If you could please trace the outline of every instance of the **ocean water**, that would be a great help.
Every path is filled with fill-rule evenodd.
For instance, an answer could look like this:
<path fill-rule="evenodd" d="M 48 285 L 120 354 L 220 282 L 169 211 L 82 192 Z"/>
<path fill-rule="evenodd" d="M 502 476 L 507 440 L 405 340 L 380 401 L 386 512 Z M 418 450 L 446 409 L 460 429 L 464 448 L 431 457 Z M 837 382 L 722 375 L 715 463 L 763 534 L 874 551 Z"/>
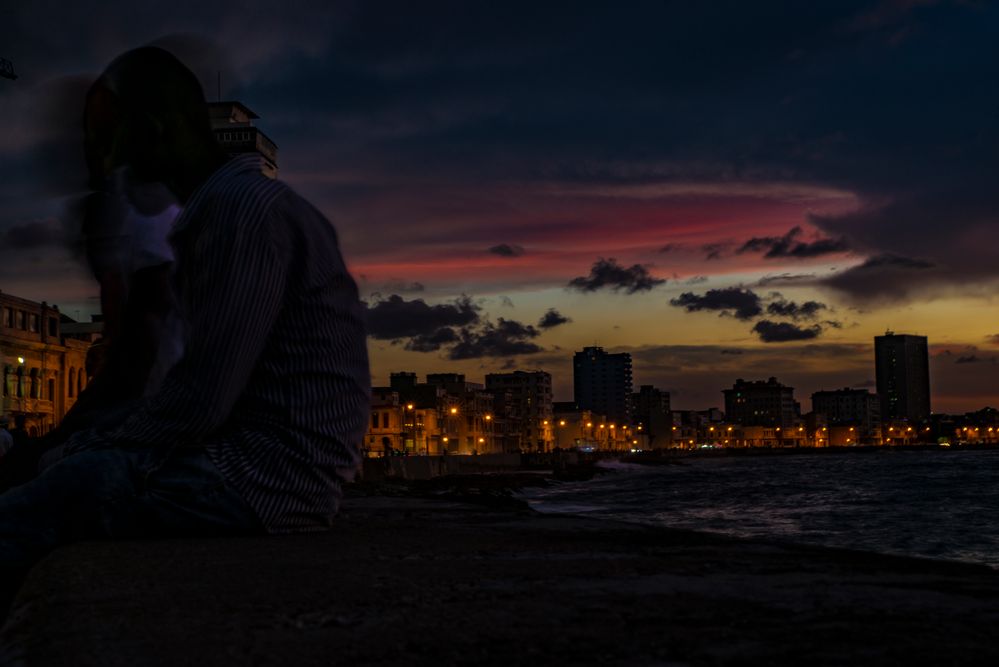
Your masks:
<path fill-rule="evenodd" d="M 976 562 L 999 568 L 999 451 L 885 451 L 865 453 L 707 458 L 682 458 L 682 465 L 648 466 L 605 462 L 612 470 L 589 481 L 565 483 L 526 491 L 523 495 L 537 511 L 581 514 L 740 536 L 772 538 L 784 541 L 852 548 L 887 553 Z"/>

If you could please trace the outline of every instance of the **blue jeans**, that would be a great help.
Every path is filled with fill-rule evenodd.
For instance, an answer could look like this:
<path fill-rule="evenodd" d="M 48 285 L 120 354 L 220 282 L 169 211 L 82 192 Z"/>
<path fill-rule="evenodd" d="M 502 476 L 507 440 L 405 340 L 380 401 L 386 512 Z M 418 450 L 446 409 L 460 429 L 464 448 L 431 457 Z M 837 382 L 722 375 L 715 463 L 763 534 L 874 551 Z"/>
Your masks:
<path fill-rule="evenodd" d="M 68 456 L 54 464 L 33 480 L 0 495 L 0 579 L 10 582 L 56 546 L 81 539 L 237 535 L 264 533 L 257 516 L 221 475 L 202 450 L 193 448 L 172 448 L 166 451 L 151 449 L 108 448 L 84 451 Z"/>

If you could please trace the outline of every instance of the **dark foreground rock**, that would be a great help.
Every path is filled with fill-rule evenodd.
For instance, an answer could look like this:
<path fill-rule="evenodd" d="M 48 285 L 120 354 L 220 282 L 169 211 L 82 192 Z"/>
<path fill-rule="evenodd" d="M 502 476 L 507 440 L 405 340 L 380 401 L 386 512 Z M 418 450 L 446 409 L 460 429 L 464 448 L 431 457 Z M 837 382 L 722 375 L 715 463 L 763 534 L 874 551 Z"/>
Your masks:
<path fill-rule="evenodd" d="M 57 551 L 33 570 L 2 633 L 3 664 L 48 665 L 450 665 L 616 664 L 629 665 L 999 665 L 999 575 L 989 568 L 827 549 L 785 546 L 571 517 L 547 516 L 411 498 L 352 498 L 332 532 L 279 538 L 102 543 L 84 543 Z"/>

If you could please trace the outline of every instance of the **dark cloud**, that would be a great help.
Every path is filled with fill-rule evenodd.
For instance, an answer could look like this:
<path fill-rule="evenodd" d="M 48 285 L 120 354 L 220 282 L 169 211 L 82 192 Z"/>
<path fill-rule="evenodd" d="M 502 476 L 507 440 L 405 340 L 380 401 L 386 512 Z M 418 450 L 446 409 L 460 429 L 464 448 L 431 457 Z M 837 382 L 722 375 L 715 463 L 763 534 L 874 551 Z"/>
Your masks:
<path fill-rule="evenodd" d="M 663 253 L 667 253 L 674 252 L 683 248 L 682 244 L 674 243 L 668 243 L 660 248 L 658 252 Z"/>
<path fill-rule="evenodd" d="M 555 308 L 549 308 L 538 322 L 538 327 L 542 329 L 549 329 L 572 321 L 571 319 L 563 315 Z"/>
<path fill-rule="evenodd" d="M 417 293 L 424 292 L 426 288 L 424 284 L 418 281 L 407 281 L 400 278 L 389 278 L 380 288 L 381 291 L 400 294 L 403 293 Z"/>
<path fill-rule="evenodd" d="M 510 297 L 504 295 L 499 297 L 501 306 L 509 308 L 515 308 L 514 303 Z"/>
<path fill-rule="evenodd" d="M 799 274 L 784 273 L 780 274 L 764 276 L 755 284 L 760 287 L 787 285 L 799 285 L 811 283 L 815 280 L 816 274 L 812 273 L 804 274 Z"/>
<path fill-rule="evenodd" d="M 473 303 L 469 297 L 463 296 L 452 303 L 429 305 L 422 299 L 407 300 L 398 295 L 392 295 L 373 304 L 366 304 L 366 320 L 369 337 L 382 340 L 400 340 L 410 338 L 437 336 L 442 329 L 450 327 L 463 327 L 480 322 L 480 307 Z"/>
<path fill-rule="evenodd" d="M 741 320 L 747 320 L 762 314 L 762 302 L 760 297 L 751 290 L 737 287 L 726 288 L 709 290 L 703 295 L 698 295 L 692 292 L 685 292 L 678 297 L 670 300 L 671 305 L 685 308 L 687 312 L 704 311 L 718 311 L 723 315 L 731 315 Z"/>
<path fill-rule="evenodd" d="M 510 258 L 522 256 L 525 252 L 524 248 L 518 245 L 508 244 L 504 243 L 489 247 L 487 251 L 489 253 L 503 257 L 508 257 Z"/>
<path fill-rule="evenodd" d="M 969 163 L 958 166 L 964 177 L 958 184 L 950 173 L 938 183 L 928 177 L 912 185 L 912 190 L 896 194 L 888 204 L 866 206 L 853 213 L 836 217 L 815 217 L 814 222 L 831 233 L 840 233 L 856 240 L 858 246 L 866 248 L 871 259 L 830 278 L 824 282 L 856 302 L 925 300 L 948 294 L 993 293 L 999 285 L 999 263 L 993 237 L 999 221 L 999 190 L 993 186 L 999 174 L 999 163 L 974 163 L 966 149 Z M 989 133 L 999 135 L 999 123 L 992 123 Z"/>
<path fill-rule="evenodd" d="M 869 258 L 859 265 L 837 273 L 822 280 L 821 284 L 843 293 L 859 302 L 886 301 L 905 299 L 911 294 L 920 291 L 925 285 L 922 274 L 930 272 L 934 269 L 934 264 L 926 260 L 888 254 L 883 254 Z"/>
<path fill-rule="evenodd" d="M 568 288 L 575 289 L 584 292 L 592 292 L 607 288 L 614 291 L 624 291 L 628 294 L 634 294 L 641 291 L 649 291 L 666 282 L 666 280 L 652 276 L 645 265 L 635 264 L 627 268 L 618 264 L 614 258 L 605 259 L 600 257 L 592 266 L 589 276 L 582 276 L 572 279 L 568 284 Z"/>
<path fill-rule="evenodd" d="M 811 300 L 800 303 L 779 298 L 767 305 L 766 312 L 770 315 L 781 317 L 788 317 L 795 320 L 810 319 L 814 319 L 820 311 L 828 309 L 826 304 Z"/>
<path fill-rule="evenodd" d="M 967 355 L 965 356 L 961 356 L 956 359 L 954 363 L 959 364 L 979 363 L 984 360 L 976 355 Z"/>
<path fill-rule="evenodd" d="M 701 249 L 705 254 L 705 260 L 720 260 L 725 252 L 731 248 L 732 244 L 727 242 L 721 242 L 717 243 L 702 244 Z"/>
<path fill-rule="evenodd" d="M 6 132 L 0 144 L 0 187 L 20 210 L 36 204 L 23 186 L 38 175 L 20 167 L 42 140 L 22 130 L 22 119 L 37 112 L 24 84 L 71 72 L 100 70 L 119 51 L 159 37 L 162 30 L 216 35 L 232 61 L 223 68 L 223 93 L 245 101 L 262 116 L 260 123 L 281 146 L 282 171 L 294 180 L 312 169 L 323 182 L 309 186 L 321 209 L 336 211 L 346 248 L 394 246 L 385 240 L 443 238 L 470 229 L 477 249 L 490 245 L 504 227 L 491 218 L 499 198 L 484 183 L 602 183 L 695 182 L 717 185 L 786 182 L 824 186 L 855 198 L 857 211 L 812 219 L 829 239 L 845 238 L 856 253 L 924 258 L 935 269 L 917 272 L 882 266 L 885 287 L 848 275 L 832 285 L 856 299 L 925 297 L 937 289 L 990 288 L 999 276 L 993 241 L 999 207 L 997 164 L 999 87 L 981 84 L 999 78 L 996 42 L 999 8 L 987 2 L 847 2 L 699 3 L 639 3 L 624 13 L 612 3 L 589 4 L 569 13 L 555 3 L 493 2 L 455 11 L 453 3 L 315 3 L 306 11 L 291 11 L 284 4 L 249 1 L 149 6 L 121 3 L 98 12 L 85 3 L 65 3 L 54 13 L 48 3 L 23 3 L 7 19 L 6 56 L 14 58 L 23 79 L 0 88 Z M 436 229 L 404 224 L 385 203 L 413 182 L 439 184 L 444 196 L 457 184 L 470 184 L 483 194 L 466 202 L 435 196 L 433 206 L 463 209 Z M 214 85 L 217 58 L 209 58 L 197 73 Z"/>
<path fill-rule="evenodd" d="M 59 221 L 52 219 L 48 219 L 9 226 L 0 236 L 0 246 L 5 250 L 23 250 L 66 245 L 68 241 L 65 231 Z"/>
<path fill-rule="evenodd" d="M 505 357 L 513 355 L 538 353 L 544 349 L 532 342 L 541 333 L 535 327 L 499 317 L 496 325 L 488 322 L 477 328 L 467 327 L 461 330 L 458 342 L 450 348 L 448 357 L 453 360 L 489 357 Z"/>
<path fill-rule="evenodd" d="M 779 380 L 794 387 L 796 397 L 805 402 L 813 391 L 847 386 L 858 377 L 864 377 L 871 372 L 872 354 L 870 343 L 858 344 L 824 343 L 813 340 L 780 344 L 737 347 L 714 345 L 668 345 L 609 348 L 608 352 L 628 352 L 632 354 L 636 375 L 635 384 L 652 384 L 663 387 L 679 387 L 683 392 L 672 397 L 675 409 L 702 409 L 721 404 L 723 388 L 730 387 L 737 378 L 764 379 L 776 374 Z M 566 372 L 571 379 L 571 358 Z"/>
<path fill-rule="evenodd" d="M 514 320 L 499 318 L 495 324 L 482 317 L 481 308 L 465 295 L 451 303 L 431 305 L 420 299 L 406 300 L 398 295 L 392 295 L 371 305 L 366 303 L 366 318 L 369 335 L 375 339 L 403 343 L 406 350 L 417 352 L 430 352 L 446 350 L 448 358 L 456 360 L 486 357 L 497 357 L 541 352 L 543 348 L 532 342 L 542 332 L 537 328 Z"/>
<path fill-rule="evenodd" d="M 702 284 L 708 281 L 708 277 L 703 275 L 699 275 L 688 278 L 684 283 L 686 285 L 693 285 Z"/>
<path fill-rule="evenodd" d="M 760 253 L 767 259 L 782 258 L 795 258 L 799 259 L 812 258 L 830 254 L 842 253 L 850 249 L 846 238 L 819 238 L 809 241 L 799 240 L 804 230 L 799 226 L 795 226 L 781 237 L 754 237 L 745 242 L 735 253 L 740 254 L 749 252 Z"/>
<path fill-rule="evenodd" d="M 807 327 L 803 327 L 787 322 L 776 322 L 768 320 L 761 320 L 754 325 L 752 331 L 758 334 L 761 341 L 768 343 L 790 342 L 814 339 L 820 335 L 822 330 L 818 324 Z"/>
<path fill-rule="evenodd" d="M 430 352 L 439 350 L 444 346 L 455 343 L 459 340 L 459 336 L 453 328 L 449 327 L 442 327 L 431 333 L 414 336 L 407 341 L 405 345 L 405 349 L 418 352 Z"/>

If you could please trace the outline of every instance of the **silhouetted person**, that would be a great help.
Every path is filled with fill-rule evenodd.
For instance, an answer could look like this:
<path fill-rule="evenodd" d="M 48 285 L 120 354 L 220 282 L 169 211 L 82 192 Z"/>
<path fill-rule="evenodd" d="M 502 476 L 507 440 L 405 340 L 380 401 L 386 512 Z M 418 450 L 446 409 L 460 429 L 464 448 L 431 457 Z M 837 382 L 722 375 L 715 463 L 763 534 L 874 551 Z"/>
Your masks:
<path fill-rule="evenodd" d="M 329 526 L 339 504 L 342 481 L 353 476 L 359 463 L 359 446 L 367 424 L 370 383 L 361 308 L 355 284 L 344 267 L 333 228 L 324 217 L 282 183 L 264 177 L 251 155 L 228 160 L 213 138 L 203 95 L 195 76 L 165 50 L 147 47 L 128 52 L 114 61 L 88 92 L 86 103 L 88 154 L 94 180 L 106 179 L 123 167 L 140 183 L 163 183 L 185 209 L 173 226 L 172 244 L 176 259 L 175 283 L 185 327 L 183 354 L 156 392 L 139 399 L 128 415 L 75 434 L 45 455 L 39 477 L 0 496 L 0 577 L 6 582 L 56 545 L 76 538 L 271 533 L 320 530 Z"/>
<path fill-rule="evenodd" d="M 13 446 L 13 438 L 8 429 L 9 424 L 7 415 L 0 415 L 0 461 L 8 453 Z"/>

